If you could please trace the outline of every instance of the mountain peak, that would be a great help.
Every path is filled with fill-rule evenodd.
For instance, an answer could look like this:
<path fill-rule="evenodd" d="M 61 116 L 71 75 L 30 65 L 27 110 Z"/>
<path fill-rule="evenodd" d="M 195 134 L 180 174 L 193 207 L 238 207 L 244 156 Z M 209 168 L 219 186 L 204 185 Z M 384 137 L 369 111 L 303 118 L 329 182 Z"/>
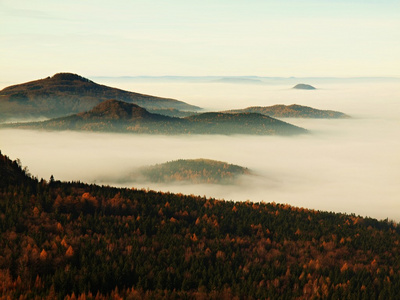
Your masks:
<path fill-rule="evenodd" d="M 52 80 L 61 81 L 77 81 L 88 82 L 92 82 L 92 81 L 77 74 L 71 73 L 57 73 L 51 77 Z"/>

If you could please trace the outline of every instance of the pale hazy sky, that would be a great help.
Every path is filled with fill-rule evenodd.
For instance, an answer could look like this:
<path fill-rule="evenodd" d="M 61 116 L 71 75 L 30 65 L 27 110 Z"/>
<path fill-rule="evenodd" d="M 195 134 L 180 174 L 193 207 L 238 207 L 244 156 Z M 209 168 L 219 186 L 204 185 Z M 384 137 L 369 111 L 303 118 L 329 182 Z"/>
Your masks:
<path fill-rule="evenodd" d="M 85 76 L 166 75 L 247 75 L 270 76 L 340 76 L 400 76 L 400 0 L 306 0 L 302 1 L 236 0 L 203 0 L 199 1 L 181 0 L 157 1 L 117 0 L 110 1 L 78 0 L 0 0 L 0 81 L 25 81 L 45 77 L 58 72 L 73 72 Z"/>

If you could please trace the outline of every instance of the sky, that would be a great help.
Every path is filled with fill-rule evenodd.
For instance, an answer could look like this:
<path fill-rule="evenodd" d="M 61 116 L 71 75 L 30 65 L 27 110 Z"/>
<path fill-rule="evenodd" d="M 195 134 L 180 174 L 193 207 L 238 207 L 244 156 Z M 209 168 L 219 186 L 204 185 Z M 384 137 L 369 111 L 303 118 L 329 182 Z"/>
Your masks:
<path fill-rule="evenodd" d="M 86 77 L 97 76 L 159 76 L 166 75 L 199 76 L 213 75 L 232 76 L 254 75 L 258 76 L 335 77 L 386 76 L 400 77 L 400 0 L 341 0 L 333 1 L 319 0 L 289 1 L 250 0 L 190 1 L 177 0 L 161 1 L 115 0 L 111 1 L 91 0 L 82 1 L 40 0 L 0 0 L 0 82 L 18 83 L 50 76 L 58 72 L 73 72 Z"/>

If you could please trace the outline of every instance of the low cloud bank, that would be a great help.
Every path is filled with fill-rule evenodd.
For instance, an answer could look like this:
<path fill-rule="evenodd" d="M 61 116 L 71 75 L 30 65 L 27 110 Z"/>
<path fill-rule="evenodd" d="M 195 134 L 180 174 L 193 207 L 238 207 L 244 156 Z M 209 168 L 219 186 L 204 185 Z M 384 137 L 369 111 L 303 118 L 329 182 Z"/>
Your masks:
<path fill-rule="evenodd" d="M 144 135 L 14 130 L 0 130 L 0 150 L 13 159 L 19 158 L 34 176 L 47 179 L 53 174 L 55 179 L 141 188 L 146 188 L 241 201 L 274 201 L 314 209 L 351 213 L 383 219 L 387 218 L 400 221 L 400 139 L 400 121 L 398 100 L 394 97 L 396 90 L 383 91 L 385 98 L 378 98 L 378 92 L 359 95 L 349 85 L 348 92 L 332 92 L 319 99 L 321 105 L 312 105 L 317 108 L 339 110 L 356 117 L 352 119 L 336 120 L 320 120 L 298 119 L 284 120 L 311 130 L 311 134 L 293 137 L 259 136 L 156 136 Z M 124 180 L 130 173 L 141 167 L 178 159 L 190 159 L 205 158 L 223 161 L 249 168 L 256 174 L 241 177 L 239 184 L 231 186 L 200 184 L 193 185 L 144 183 Z M 293 99 L 292 103 L 310 105 L 318 100 L 308 96 L 301 101 Z M 343 99 L 334 100 L 336 94 L 349 95 L 347 102 Z M 260 104 L 249 101 L 247 106 Z M 273 104 L 284 102 L 276 100 Z"/>

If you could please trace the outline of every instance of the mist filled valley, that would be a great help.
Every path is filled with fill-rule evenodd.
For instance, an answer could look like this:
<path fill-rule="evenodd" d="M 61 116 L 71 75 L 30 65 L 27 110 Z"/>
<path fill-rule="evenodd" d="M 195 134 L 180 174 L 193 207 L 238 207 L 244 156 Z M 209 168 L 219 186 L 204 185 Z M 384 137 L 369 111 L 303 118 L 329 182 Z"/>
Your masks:
<path fill-rule="evenodd" d="M 1 24 L 0 115 L 0 299 L 214 299 L 400 299 L 400 1 L 172 1 L 90 1 L 4 1 L 0 3 Z"/>
<path fill-rule="evenodd" d="M 48 180 L 52 174 L 57 180 L 77 181 L 122 187 L 131 187 L 191 194 L 228 200 L 284 203 L 312 209 L 350 213 L 382 219 L 388 218 L 399 221 L 400 167 L 400 104 L 398 100 L 400 95 L 398 82 L 366 82 L 351 80 L 332 81 L 319 79 L 308 82 L 316 86 L 317 90 L 292 90 L 295 80 L 259 84 L 246 84 L 170 81 L 147 81 L 131 79 L 102 78 L 95 81 L 107 85 L 141 93 L 177 99 L 203 108 L 207 111 L 217 111 L 255 106 L 268 106 L 278 104 L 298 104 L 321 109 L 335 110 L 351 115 L 351 119 L 309 119 L 291 118 L 282 120 L 307 129 L 311 132 L 291 137 L 240 135 L 153 135 L 62 131 L 62 132 L 4 129 L 0 130 L 0 149 L 12 159 L 19 158 L 23 166 L 27 166 L 32 175 Z M 130 175 L 142 167 L 179 159 L 194 159 L 198 158 L 211 159 L 239 165 L 252 171 L 252 175 L 243 175 L 235 185 L 137 182 Z"/>

